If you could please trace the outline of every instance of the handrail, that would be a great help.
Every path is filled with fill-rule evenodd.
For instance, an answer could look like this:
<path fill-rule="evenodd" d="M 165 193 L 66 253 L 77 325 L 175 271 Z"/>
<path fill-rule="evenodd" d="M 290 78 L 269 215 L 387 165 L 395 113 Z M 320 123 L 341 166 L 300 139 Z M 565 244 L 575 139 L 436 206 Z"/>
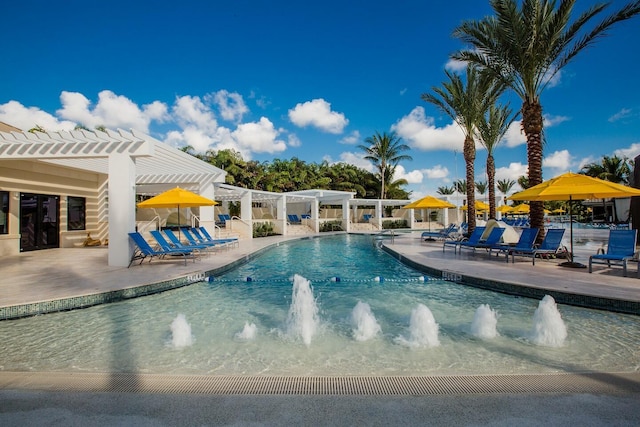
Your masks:
<path fill-rule="evenodd" d="M 151 224 L 156 222 L 157 219 L 157 224 L 156 229 L 159 230 L 161 229 L 161 222 L 162 220 L 159 215 L 156 215 L 155 217 L 148 221 L 143 222 L 142 220 L 141 222 L 142 224 L 144 229 L 146 230 L 146 225 Z"/>

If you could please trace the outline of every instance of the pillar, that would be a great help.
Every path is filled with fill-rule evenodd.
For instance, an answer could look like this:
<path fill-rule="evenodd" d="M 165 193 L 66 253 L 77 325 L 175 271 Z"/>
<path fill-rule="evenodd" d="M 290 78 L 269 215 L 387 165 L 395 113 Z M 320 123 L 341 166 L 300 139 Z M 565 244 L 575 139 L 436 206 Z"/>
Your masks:
<path fill-rule="evenodd" d="M 110 153 L 108 160 L 108 171 L 109 175 L 108 192 L 108 202 L 109 220 L 108 233 L 109 237 L 108 256 L 108 266 L 128 266 L 134 250 L 134 246 L 127 233 L 135 231 L 136 226 L 135 219 L 136 174 L 135 167 L 135 160 L 126 153 Z"/>

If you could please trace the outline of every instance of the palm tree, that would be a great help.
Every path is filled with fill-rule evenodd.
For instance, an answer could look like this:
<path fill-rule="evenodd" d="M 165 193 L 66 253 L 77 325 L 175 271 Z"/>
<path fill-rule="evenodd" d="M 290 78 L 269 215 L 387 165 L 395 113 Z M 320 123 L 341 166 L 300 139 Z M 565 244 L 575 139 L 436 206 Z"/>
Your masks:
<path fill-rule="evenodd" d="M 449 81 L 442 82 L 442 87 L 432 87 L 433 93 L 422 94 L 421 99 L 434 105 L 451 118 L 462 130 L 465 135 L 463 153 L 466 165 L 466 183 L 474 183 L 474 163 L 476 154 L 474 136 L 478 123 L 489 107 L 497 98 L 500 94 L 503 86 L 487 75 L 481 74 L 476 67 L 468 66 L 466 70 L 466 86 L 462 78 L 456 74 L 445 71 Z M 475 227 L 475 197 L 473 185 L 468 185 L 466 189 L 468 212 L 468 229 L 471 233 Z"/>
<path fill-rule="evenodd" d="M 448 187 L 446 186 L 441 186 L 440 188 L 439 186 L 436 192 L 436 193 L 442 195 L 452 195 L 456 191 L 455 186 Z"/>
<path fill-rule="evenodd" d="M 454 182 L 454 187 L 455 191 L 461 194 L 466 194 L 467 190 L 466 180 L 459 179 Z"/>
<path fill-rule="evenodd" d="M 478 131 L 480 141 L 487 151 L 486 168 L 487 172 L 489 196 L 489 218 L 496 218 L 495 193 L 495 162 L 493 152 L 496 147 L 503 138 L 515 116 L 512 115 L 512 111 L 508 105 L 500 105 L 492 104 L 487 113 L 478 124 Z"/>
<path fill-rule="evenodd" d="M 615 155 L 610 157 L 605 155 L 602 159 L 600 163 L 592 163 L 585 165 L 582 169 L 582 173 L 593 177 L 612 182 L 628 185 L 631 172 L 631 168 L 627 158 L 621 158 Z"/>
<path fill-rule="evenodd" d="M 612 15 L 606 18 L 585 35 L 581 33 L 585 25 L 606 8 L 607 3 L 595 5 L 570 22 L 576 0 L 560 0 L 559 4 L 554 0 L 489 0 L 496 16 L 489 16 L 477 21 L 465 21 L 455 30 L 453 35 L 471 47 L 453 54 L 452 58 L 478 66 L 486 73 L 510 87 L 522 100 L 522 126 L 527 139 L 528 180 L 531 186 L 542 183 L 543 135 L 543 119 L 540 98 L 543 91 L 562 68 L 570 62 L 578 53 L 604 35 L 609 28 L 616 23 L 630 18 L 640 13 L 640 1 L 631 2 Z M 540 229 L 539 238 L 544 235 L 544 213 L 543 202 L 531 202 L 530 225 Z"/>
<path fill-rule="evenodd" d="M 476 182 L 475 183 L 475 188 L 479 194 L 484 195 L 487 191 L 487 181 L 478 181 Z"/>
<path fill-rule="evenodd" d="M 499 192 L 500 191 L 503 195 L 503 197 L 506 197 L 507 193 L 511 190 L 516 183 L 516 181 L 508 179 L 503 179 L 505 180 L 498 180 L 496 186 Z"/>
<path fill-rule="evenodd" d="M 603 157 L 600 163 L 591 163 L 584 166 L 581 173 L 604 180 L 616 183 L 628 184 L 629 178 L 631 171 L 627 158 L 621 158 L 615 155 L 611 157 L 607 156 Z M 613 203 L 613 215 L 616 220 L 617 218 L 617 212 L 615 203 Z M 603 206 L 606 206 L 606 202 L 603 198 Z"/>
<path fill-rule="evenodd" d="M 410 147 L 402 142 L 401 138 L 393 132 L 389 134 L 376 132 L 373 136 L 366 138 L 365 141 L 368 145 L 360 145 L 357 147 L 366 153 L 364 158 L 372 162 L 376 168 L 381 182 L 381 199 L 385 199 L 385 189 L 387 185 L 387 180 L 391 179 L 393 171 L 400 161 L 407 160 L 412 160 L 412 156 L 400 153 L 410 150 Z"/>
<path fill-rule="evenodd" d="M 524 176 L 520 176 L 517 180 L 518 183 L 523 190 L 528 188 L 531 187 L 529 178 L 530 177 L 522 175 Z"/>

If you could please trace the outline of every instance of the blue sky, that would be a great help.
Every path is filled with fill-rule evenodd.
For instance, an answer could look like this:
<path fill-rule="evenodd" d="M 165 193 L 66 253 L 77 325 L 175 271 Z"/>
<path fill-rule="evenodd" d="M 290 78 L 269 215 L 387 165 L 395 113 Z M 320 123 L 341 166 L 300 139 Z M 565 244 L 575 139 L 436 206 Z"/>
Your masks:
<path fill-rule="evenodd" d="M 389 1 L 169 1 L 139 2 L 25 1 L 5 3 L 0 37 L 5 43 L 0 69 L 0 120 L 26 130 L 38 124 L 51 131 L 72 129 L 77 124 L 139 130 L 175 146 L 191 145 L 199 151 L 234 147 L 247 159 L 263 160 L 298 158 L 309 162 L 344 161 L 370 169 L 356 145 L 375 132 L 396 132 L 411 149 L 413 161 L 403 162 L 397 173 L 408 179 L 415 199 L 464 177 L 463 138 L 456 126 L 433 106 L 422 101 L 420 95 L 445 81 L 444 69 L 456 70 L 448 56 L 463 45 L 451 37 L 452 30 L 465 19 L 478 19 L 492 12 L 486 0 L 468 0 L 455 2 L 407 0 Z M 545 180 L 568 170 L 577 171 L 585 164 L 613 154 L 635 158 L 640 152 L 640 86 L 638 82 L 640 17 L 620 24 L 569 64 L 542 95 L 547 137 L 543 172 Z M 516 179 L 526 173 L 526 147 L 517 122 L 495 153 L 498 179 Z M 476 159 L 476 180 L 485 180 L 486 151 L 479 148 Z M 623 6 L 626 1 L 613 1 L 603 16 Z M 514 110 L 520 110 L 520 100 L 506 95 Z M 595 1 L 580 0 L 579 8 L 591 6 Z"/>

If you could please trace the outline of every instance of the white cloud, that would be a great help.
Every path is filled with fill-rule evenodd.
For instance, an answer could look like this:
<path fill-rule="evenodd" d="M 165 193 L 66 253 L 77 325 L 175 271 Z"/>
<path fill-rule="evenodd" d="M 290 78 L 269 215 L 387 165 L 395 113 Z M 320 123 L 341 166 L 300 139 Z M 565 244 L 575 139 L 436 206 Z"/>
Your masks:
<path fill-rule="evenodd" d="M 584 158 L 582 158 L 578 163 L 578 170 L 580 170 L 585 166 L 588 164 L 593 163 L 599 161 L 599 159 L 592 155 L 589 156 Z"/>
<path fill-rule="evenodd" d="M 614 150 L 613 155 L 620 157 L 626 157 L 631 160 L 634 160 L 639 154 L 640 156 L 640 143 L 634 143 L 629 146 L 631 147 Z"/>
<path fill-rule="evenodd" d="M 424 107 L 418 106 L 413 109 L 409 114 L 403 117 L 390 128 L 397 133 L 397 135 L 405 139 L 413 147 L 424 151 L 437 150 L 462 150 L 464 142 L 464 134 L 457 124 L 451 123 L 442 128 L 435 127 L 433 117 L 426 117 Z"/>
<path fill-rule="evenodd" d="M 340 161 L 346 163 L 351 164 L 357 167 L 361 168 L 370 172 L 375 172 L 373 164 L 369 161 L 363 158 L 363 154 L 359 153 L 348 152 L 344 152 L 340 154 Z"/>
<path fill-rule="evenodd" d="M 467 66 L 467 62 L 453 59 L 449 59 L 445 65 L 445 69 L 455 72 L 460 72 L 465 70 Z"/>
<path fill-rule="evenodd" d="M 168 119 L 167 106 L 161 102 L 157 101 L 147 105 L 143 105 L 142 109 L 132 101 L 124 96 L 118 95 L 108 90 L 103 90 L 98 95 L 98 101 L 92 111 L 90 102 L 82 93 L 62 91 L 60 98 L 62 108 L 57 111 L 57 115 L 64 119 L 70 120 L 90 128 L 98 126 L 104 126 L 108 128 L 116 128 L 133 129 L 148 133 L 151 120 L 162 122 Z"/>
<path fill-rule="evenodd" d="M 565 116 L 554 116 L 547 114 L 546 113 L 543 117 L 543 124 L 545 128 L 552 127 L 564 122 L 570 120 L 570 118 Z"/>
<path fill-rule="evenodd" d="M 219 90 L 219 91 L 205 96 L 205 101 L 214 103 L 218 107 L 220 115 L 224 120 L 230 121 L 238 123 L 242 120 L 243 115 L 249 111 L 241 95 L 235 92 L 231 93 L 226 90 Z"/>
<path fill-rule="evenodd" d="M 449 170 L 445 166 L 439 165 L 434 166 L 434 167 L 426 169 L 422 169 L 421 172 L 425 175 L 427 179 L 442 179 L 447 178 L 449 174 Z"/>
<path fill-rule="evenodd" d="M 312 126 L 317 128 L 322 131 L 329 133 L 338 134 L 342 133 L 344 129 L 349 122 L 342 113 L 331 111 L 331 104 L 322 99 L 316 99 L 303 103 L 298 103 L 294 108 L 289 110 L 288 115 L 291 122 L 297 126 L 301 127 Z"/>
<path fill-rule="evenodd" d="M 395 180 L 401 179 L 405 179 L 410 184 L 418 184 L 422 182 L 424 175 L 420 170 L 415 170 L 407 172 L 402 165 L 397 165 L 395 171 L 393 178 Z"/>
<path fill-rule="evenodd" d="M 517 182 L 518 178 L 528 175 L 528 165 L 517 162 L 511 162 L 508 167 L 504 167 L 496 168 L 495 179 L 496 183 L 499 180 L 512 180 Z"/>
<path fill-rule="evenodd" d="M 281 152 L 286 150 L 286 143 L 282 140 L 278 139 L 279 131 L 275 129 L 273 123 L 265 117 L 261 117 L 258 122 L 251 122 L 238 125 L 237 129 L 230 134 L 237 142 L 241 148 L 253 152 L 262 153 L 260 152 L 272 153 Z"/>
<path fill-rule="evenodd" d="M 347 135 L 338 141 L 343 144 L 353 145 L 357 144 L 362 141 L 361 140 L 361 136 L 359 131 L 357 130 L 356 130 Z"/>
<path fill-rule="evenodd" d="M 616 121 L 628 118 L 632 116 L 632 110 L 627 108 L 622 108 L 622 109 L 610 117 L 608 119 L 609 122 L 616 122 Z"/>
<path fill-rule="evenodd" d="M 4 104 L 0 104 L 0 121 L 26 131 L 38 125 L 47 131 L 73 130 L 77 123 L 69 121 L 61 121 L 54 116 L 36 107 L 24 107 L 21 103 L 12 100 Z"/>
<path fill-rule="evenodd" d="M 287 145 L 291 147 L 300 147 L 302 144 L 299 138 L 294 134 L 289 134 L 288 137 L 288 143 Z"/>
<path fill-rule="evenodd" d="M 553 71 L 554 70 L 548 70 L 544 79 L 549 81 L 548 82 L 547 88 L 551 88 L 559 85 L 562 77 L 562 70 L 558 70 L 555 74 L 551 75 Z"/>
<path fill-rule="evenodd" d="M 572 162 L 572 157 L 569 152 L 566 148 L 565 150 L 556 151 L 544 158 L 542 163 L 543 167 L 550 168 L 556 172 L 561 173 L 569 170 Z"/>
<path fill-rule="evenodd" d="M 521 127 L 521 121 L 513 121 L 510 125 L 503 139 L 507 147 L 512 148 L 526 143 L 526 137 Z"/>
<path fill-rule="evenodd" d="M 181 128 L 193 127 L 204 130 L 208 133 L 213 134 L 218 126 L 217 121 L 213 112 L 210 107 L 203 102 L 198 96 L 184 96 L 177 97 L 172 108 L 173 117 Z"/>

